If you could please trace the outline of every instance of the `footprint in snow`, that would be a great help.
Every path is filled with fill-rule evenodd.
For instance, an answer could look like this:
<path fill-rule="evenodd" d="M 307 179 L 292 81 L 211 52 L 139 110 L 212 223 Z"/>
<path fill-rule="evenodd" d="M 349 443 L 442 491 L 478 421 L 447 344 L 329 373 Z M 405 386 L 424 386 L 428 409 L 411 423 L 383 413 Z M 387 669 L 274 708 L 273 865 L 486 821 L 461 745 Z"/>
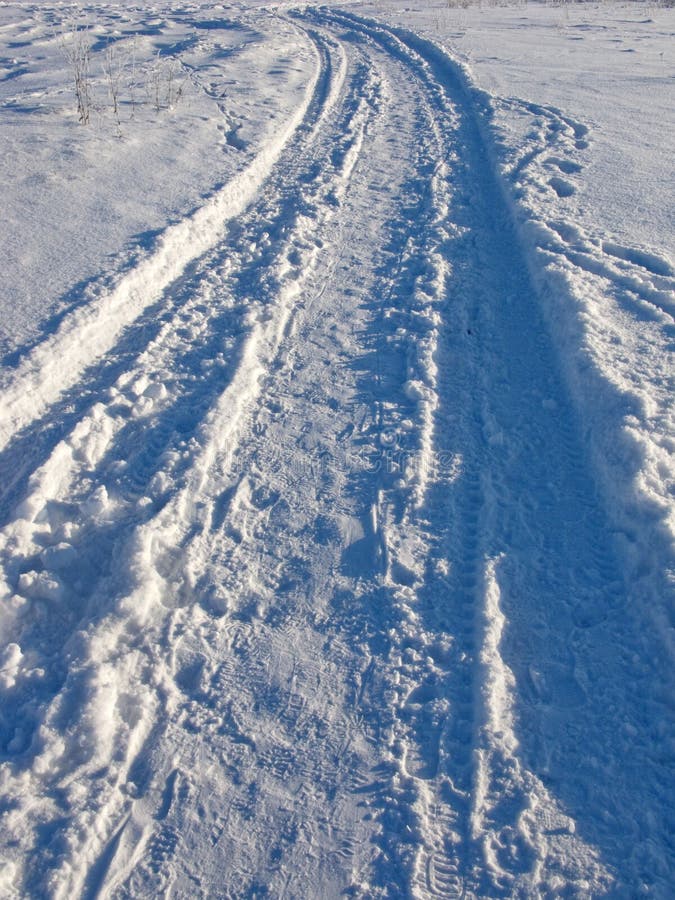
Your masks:
<path fill-rule="evenodd" d="M 548 183 L 560 198 L 567 198 L 573 195 L 576 189 L 572 184 L 564 179 L 557 176 L 555 176 L 549 179 Z"/>
<path fill-rule="evenodd" d="M 564 174 L 570 175 L 578 173 L 582 171 L 582 166 L 572 160 L 564 159 L 557 157 L 551 157 L 546 160 L 546 164 L 550 167 L 552 166 L 556 167 Z"/>

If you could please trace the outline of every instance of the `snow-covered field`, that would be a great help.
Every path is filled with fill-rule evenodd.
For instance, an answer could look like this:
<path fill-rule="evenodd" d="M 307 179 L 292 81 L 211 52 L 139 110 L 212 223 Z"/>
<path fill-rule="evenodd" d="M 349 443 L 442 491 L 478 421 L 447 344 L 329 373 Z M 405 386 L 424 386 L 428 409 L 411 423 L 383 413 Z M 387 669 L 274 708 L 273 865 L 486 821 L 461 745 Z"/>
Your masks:
<path fill-rule="evenodd" d="M 41 3 L 0 1 L 0 694 L 0 898 L 672 897 L 675 871 L 672 601 L 675 593 L 673 350 L 675 335 L 675 10 L 657 2 L 356 3 L 333 7 L 279 3 Z"/>

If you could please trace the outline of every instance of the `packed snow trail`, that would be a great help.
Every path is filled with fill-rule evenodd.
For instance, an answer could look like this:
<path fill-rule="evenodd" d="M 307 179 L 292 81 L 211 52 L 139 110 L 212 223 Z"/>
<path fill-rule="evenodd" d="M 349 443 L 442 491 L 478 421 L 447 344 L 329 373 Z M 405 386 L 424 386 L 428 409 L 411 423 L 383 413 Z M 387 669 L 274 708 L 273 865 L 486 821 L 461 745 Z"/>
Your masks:
<path fill-rule="evenodd" d="M 71 378 L 17 413 L 2 460 L 8 467 L 38 433 L 42 416 L 61 418 L 64 435 L 6 487 L 0 553 L 5 587 L 2 678 L 8 701 L 2 719 L 2 889 L 8 896 L 99 897 L 363 897 L 666 896 L 673 871 L 666 826 L 672 777 L 659 747 L 667 726 L 662 660 L 651 620 L 631 596 L 588 453 L 481 131 L 472 98 L 450 61 L 418 39 L 344 13 L 323 10 L 288 13 L 316 55 L 316 69 L 296 120 L 234 219 L 215 218 L 209 238 L 148 288 L 156 304 L 123 321 L 108 343 L 80 350 Z M 56 365 L 58 340 L 34 351 Z"/>

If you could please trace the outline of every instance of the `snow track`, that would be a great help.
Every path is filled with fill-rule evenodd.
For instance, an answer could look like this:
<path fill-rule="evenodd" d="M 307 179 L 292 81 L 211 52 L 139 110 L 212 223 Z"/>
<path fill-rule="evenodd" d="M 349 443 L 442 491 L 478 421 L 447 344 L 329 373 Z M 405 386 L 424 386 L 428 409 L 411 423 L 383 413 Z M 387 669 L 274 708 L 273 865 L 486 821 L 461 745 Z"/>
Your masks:
<path fill-rule="evenodd" d="M 305 9 L 287 15 L 316 53 L 317 68 L 303 102 L 270 145 L 202 210 L 167 230 L 154 253 L 121 278 L 114 292 L 65 320 L 59 333 L 28 355 L 3 386 L 0 463 L 6 473 L 1 503 L 2 685 L 8 699 L 0 730 L 4 867 L 0 887 L 8 896 L 155 897 L 446 897 L 666 896 L 674 862 L 665 826 L 672 780 L 656 742 L 666 739 L 667 677 L 653 620 L 631 596 L 630 573 L 616 550 L 613 521 L 488 148 L 474 99 L 451 60 L 422 39 L 346 13 Z M 627 253 L 607 243 L 605 251 L 621 264 Z"/>

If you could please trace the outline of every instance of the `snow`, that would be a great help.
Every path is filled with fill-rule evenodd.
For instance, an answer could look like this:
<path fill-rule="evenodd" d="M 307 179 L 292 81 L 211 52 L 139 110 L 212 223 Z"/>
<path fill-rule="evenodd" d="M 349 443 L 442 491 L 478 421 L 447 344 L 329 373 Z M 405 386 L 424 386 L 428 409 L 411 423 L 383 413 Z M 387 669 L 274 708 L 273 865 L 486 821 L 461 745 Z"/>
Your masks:
<path fill-rule="evenodd" d="M 356 2 L 333 8 L 293 3 L 69 4 L 8 1 L 0 4 L 0 168 L 3 183 L 0 386 L 0 895 L 10 897 L 530 897 L 671 896 L 673 879 L 673 600 L 675 540 L 672 336 L 675 294 L 673 11 L 659 2 L 523 3 Z M 91 46 L 90 123 L 79 124 L 65 47 L 79 37 Z M 115 118 L 103 62 L 107 51 L 121 68 L 120 117 Z"/>

